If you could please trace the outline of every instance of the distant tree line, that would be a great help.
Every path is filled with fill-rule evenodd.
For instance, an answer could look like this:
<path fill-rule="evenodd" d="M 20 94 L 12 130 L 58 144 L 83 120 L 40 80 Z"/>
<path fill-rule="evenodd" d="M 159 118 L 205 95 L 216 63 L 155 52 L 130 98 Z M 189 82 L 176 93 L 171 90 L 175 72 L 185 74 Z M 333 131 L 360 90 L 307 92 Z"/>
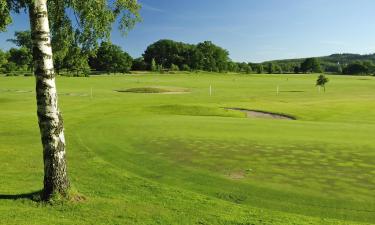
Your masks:
<path fill-rule="evenodd" d="M 64 38 L 57 36 L 53 36 L 52 41 L 52 46 L 54 50 L 54 54 L 53 54 L 56 73 L 60 75 L 79 76 L 86 76 L 93 70 L 110 73 L 126 73 L 131 71 L 133 61 L 132 57 L 127 53 L 123 51 L 120 47 L 108 42 L 103 41 L 100 45 L 93 49 L 88 49 L 83 46 L 78 44 L 78 37 L 73 35 Z M 30 31 L 20 31 L 15 33 L 14 39 L 9 39 L 8 41 L 13 43 L 19 48 L 12 48 L 5 52 L 0 49 L 0 72 L 10 75 L 17 75 L 21 72 L 23 72 L 27 75 L 32 75 L 33 68 L 32 57 L 32 48 L 31 35 Z"/>
<path fill-rule="evenodd" d="M 132 70 L 137 71 L 152 71 L 156 72 L 175 71 L 193 71 L 228 72 L 250 74 L 280 74 L 291 73 L 295 74 L 322 73 L 357 75 L 375 75 L 375 55 L 337 54 L 325 57 L 271 61 L 262 63 L 238 62 L 233 62 L 229 57 L 229 52 L 223 48 L 209 41 L 205 41 L 195 45 L 163 39 L 156 42 L 148 46 L 142 57 L 134 59 L 120 47 L 109 42 L 103 41 L 100 45 L 90 49 L 79 44 L 79 37 L 73 33 L 67 37 L 57 34 L 52 37 L 52 46 L 54 50 L 54 61 L 57 74 L 73 76 L 87 76 L 90 72 L 95 71 L 109 73 L 127 73 Z M 0 49 L 0 72 L 11 75 L 18 71 L 23 71 L 27 75 L 31 75 L 33 68 L 31 51 L 32 51 L 31 35 L 29 31 L 20 31 L 15 33 L 14 39 L 7 40 L 13 43 L 19 48 L 13 48 L 5 52 Z"/>
<path fill-rule="evenodd" d="M 248 74 L 253 73 L 264 73 L 266 70 L 266 65 L 246 62 L 233 62 L 229 57 L 229 52 L 223 48 L 214 44 L 210 41 L 205 41 L 195 45 L 163 39 L 165 40 L 160 40 L 148 46 L 142 57 L 138 58 L 133 61 L 133 70 L 142 70 L 161 71 L 165 70 L 174 71 L 198 71 L 221 72 L 225 72 L 244 73 Z M 275 71 L 282 72 L 281 68 L 276 67 Z"/>
<path fill-rule="evenodd" d="M 329 56 L 313 58 L 303 59 L 279 60 L 276 61 L 266 62 L 267 64 L 271 63 L 275 65 L 279 65 L 283 70 L 284 73 L 319 73 L 321 72 L 333 74 L 352 75 L 375 75 L 375 54 L 366 55 L 352 54 L 334 54 Z"/>

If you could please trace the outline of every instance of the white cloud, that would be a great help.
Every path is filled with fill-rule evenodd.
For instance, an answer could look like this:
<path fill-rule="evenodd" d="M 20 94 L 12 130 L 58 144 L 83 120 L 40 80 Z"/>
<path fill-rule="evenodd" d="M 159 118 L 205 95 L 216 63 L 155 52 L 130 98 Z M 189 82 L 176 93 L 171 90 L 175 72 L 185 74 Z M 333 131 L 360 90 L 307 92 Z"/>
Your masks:
<path fill-rule="evenodd" d="M 165 11 L 159 8 L 143 3 L 140 3 L 142 7 L 142 9 L 149 11 L 157 12 L 162 13 L 166 12 Z"/>

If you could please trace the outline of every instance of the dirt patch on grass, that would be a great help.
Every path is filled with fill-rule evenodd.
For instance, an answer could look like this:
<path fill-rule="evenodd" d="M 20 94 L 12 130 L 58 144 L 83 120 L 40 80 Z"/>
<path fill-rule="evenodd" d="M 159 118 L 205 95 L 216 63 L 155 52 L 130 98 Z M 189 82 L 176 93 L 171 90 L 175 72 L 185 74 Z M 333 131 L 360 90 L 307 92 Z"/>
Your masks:
<path fill-rule="evenodd" d="M 186 94 L 191 92 L 189 90 L 184 88 L 166 87 L 140 87 L 138 88 L 133 88 L 122 90 L 115 90 L 116 92 L 125 93 L 136 93 L 155 94 Z"/>
<path fill-rule="evenodd" d="M 85 97 L 90 96 L 86 93 L 59 93 L 59 95 L 69 96 L 80 97 Z"/>
<path fill-rule="evenodd" d="M 228 175 L 229 178 L 233 180 L 241 180 L 245 178 L 246 176 L 245 172 L 241 171 L 237 172 L 233 172 L 229 174 Z"/>
<path fill-rule="evenodd" d="M 70 196 L 70 201 L 75 203 L 79 203 L 87 201 L 87 198 L 85 196 L 77 194 L 76 194 L 72 196 Z"/>
<path fill-rule="evenodd" d="M 246 113 L 247 117 L 256 118 L 274 119 L 287 120 L 296 120 L 296 117 L 284 114 L 269 112 L 257 110 L 253 110 L 238 108 L 226 108 L 224 109 L 238 111 Z"/>

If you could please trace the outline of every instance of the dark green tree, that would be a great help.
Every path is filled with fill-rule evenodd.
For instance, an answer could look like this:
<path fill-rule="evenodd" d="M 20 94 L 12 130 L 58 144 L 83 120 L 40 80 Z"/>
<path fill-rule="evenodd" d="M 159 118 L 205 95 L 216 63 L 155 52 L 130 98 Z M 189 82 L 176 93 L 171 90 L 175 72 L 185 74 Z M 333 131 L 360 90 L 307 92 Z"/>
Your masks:
<path fill-rule="evenodd" d="M 183 64 L 181 70 L 184 71 L 191 71 L 191 67 L 190 69 L 189 65 L 185 64 Z"/>
<path fill-rule="evenodd" d="M 235 72 L 233 73 L 239 72 L 240 68 L 239 70 L 239 65 L 236 63 L 231 61 L 229 62 L 228 63 L 227 68 L 229 72 Z"/>
<path fill-rule="evenodd" d="M 172 40 L 168 40 L 164 39 L 165 40 L 160 40 L 148 46 L 144 54 L 143 55 L 145 62 L 151 65 L 152 60 L 155 60 L 156 64 L 161 65 L 165 68 L 170 68 L 173 63 L 181 68 L 183 64 L 192 65 L 191 59 L 193 55 L 193 51 L 194 46 L 180 42 L 176 42 Z"/>
<path fill-rule="evenodd" d="M 300 72 L 300 67 L 299 66 L 295 66 L 293 70 L 293 71 L 295 74 L 299 74 Z"/>
<path fill-rule="evenodd" d="M 253 71 L 252 70 L 251 65 L 245 62 L 241 63 L 239 63 L 238 62 L 239 72 L 249 74 Z"/>
<path fill-rule="evenodd" d="M 219 72 L 226 71 L 228 62 L 229 62 L 229 52 L 226 50 L 216 45 L 209 41 L 206 41 L 202 43 L 198 43 L 196 51 L 198 52 L 197 62 L 201 69 L 205 70 L 206 71 Z"/>
<path fill-rule="evenodd" d="M 27 61 L 28 61 L 27 64 L 23 65 L 19 65 L 19 63 L 15 62 L 16 63 L 18 67 L 23 67 L 23 69 L 26 65 L 27 69 L 28 69 L 32 71 L 33 70 L 32 53 L 32 45 L 31 32 L 29 31 L 16 31 L 14 35 L 14 39 L 9 39 L 6 41 L 11 42 L 17 46 L 20 47 L 19 52 L 20 53 L 25 55 L 23 56 L 18 56 L 19 59 L 22 58 Z"/>
<path fill-rule="evenodd" d="M 319 76 L 316 82 L 316 86 L 318 86 L 323 87 L 325 93 L 326 89 L 326 85 L 329 81 L 329 79 L 324 75 L 319 75 Z"/>
<path fill-rule="evenodd" d="M 229 53 L 224 49 L 216 45 L 209 41 L 202 42 L 196 45 L 192 45 L 180 42 L 176 42 L 171 40 L 160 40 L 147 47 L 146 51 L 143 55 L 145 62 L 152 67 L 152 60 L 155 60 L 155 65 L 161 65 L 165 68 L 170 68 L 172 64 L 176 65 L 181 68 L 185 65 L 194 70 L 201 70 L 219 72 L 223 72 L 228 70 L 229 56 L 228 58 Z"/>
<path fill-rule="evenodd" d="M 109 73 L 114 73 L 118 72 L 123 73 L 128 73 L 130 70 L 132 66 L 132 60 L 133 60 L 129 54 L 123 51 L 120 47 L 109 42 L 102 42 L 96 53 L 96 57 L 94 65 L 94 69 L 98 71 L 105 71 Z"/>
<path fill-rule="evenodd" d="M 7 57 L 8 58 L 7 54 L 0 49 L 0 72 L 4 72 L 3 71 L 4 66 L 8 63 Z"/>
<path fill-rule="evenodd" d="M 252 73 L 253 71 L 253 69 L 251 63 L 246 64 L 248 65 L 245 70 L 245 73 L 248 74 Z"/>
<path fill-rule="evenodd" d="M 74 34 L 73 29 L 70 23 L 66 17 L 64 20 L 66 22 L 60 22 L 57 24 L 53 24 L 51 29 L 52 37 L 51 41 L 54 52 L 53 56 L 54 62 L 54 66 L 55 70 L 59 75 L 60 70 L 64 68 L 64 61 L 67 54 L 69 50 L 73 47 L 74 43 Z M 29 49 L 30 54 L 32 51 L 32 45 L 31 32 L 27 30 L 27 31 L 16 31 L 13 39 L 8 39 L 7 41 L 11 42 L 17 45 L 17 46 Z M 55 13 L 51 14 L 54 15 Z M 77 56 L 80 57 L 82 56 Z M 75 59 L 78 60 L 80 59 Z M 70 68 L 65 68 L 68 69 Z"/>
<path fill-rule="evenodd" d="M 146 62 L 145 62 L 143 57 L 138 57 L 140 58 L 133 59 L 132 66 L 132 70 L 137 71 L 144 71 L 148 70 L 148 66 Z"/>
<path fill-rule="evenodd" d="M 283 72 L 282 67 L 279 65 L 275 65 L 275 73 L 280 74 L 284 73 Z"/>
<path fill-rule="evenodd" d="M 256 72 L 259 74 L 263 74 L 264 72 L 264 68 L 262 64 L 257 64 L 256 67 Z"/>
<path fill-rule="evenodd" d="M 280 66 L 282 73 L 293 73 L 294 71 L 294 65 L 290 63 L 284 63 L 280 64 L 277 64 Z"/>
<path fill-rule="evenodd" d="M 375 74 L 375 63 L 374 65 L 373 61 L 367 60 L 363 61 L 362 60 L 362 65 L 366 67 L 367 69 L 367 73 L 368 75 Z"/>
<path fill-rule="evenodd" d="M 365 75 L 370 73 L 370 70 L 367 65 L 366 65 L 361 62 L 355 62 L 346 66 L 343 70 L 343 74 L 350 75 Z"/>
<path fill-rule="evenodd" d="M 268 63 L 267 66 L 267 72 L 268 74 L 272 74 L 275 73 L 275 65 L 272 63 Z"/>
<path fill-rule="evenodd" d="M 322 71 L 319 60 L 316 58 L 307 58 L 301 63 L 300 70 L 304 73 L 318 73 L 322 72 Z"/>
<path fill-rule="evenodd" d="M 90 67 L 89 67 L 87 55 L 82 53 L 82 49 L 77 46 L 72 46 L 64 58 L 63 64 L 66 69 L 67 67 L 68 72 L 72 73 L 73 75 L 77 77 L 82 76 L 87 76 L 90 72 Z"/>
<path fill-rule="evenodd" d="M 22 47 L 18 49 L 14 48 L 12 48 L 10 49 L 8 55 L 9 55 L 8 60 L 10 62 L 11 62 L 15 63 L 20 70 L 28 69 L 32 68 L 32 55 L 28 48 Z"/>
<path fill-rule="evenodd" d="M 15 36 L 14 39 L 8 39 L 7 41 L 11 42 L 18 46 L 18 47 L 22 47 L 27 48 L 31 53 L 32 51 L 32 45 L 31 32 L 29 31 L 16 31 L 14 35 Z"/>
<path fill-rule="evenodd" d="M 11 74 L 19 69 L 16 63 L 12 62 L 9 62 L 3 66 L 3 70 L 6 74 L 7 72 L 7 75 Z"/>

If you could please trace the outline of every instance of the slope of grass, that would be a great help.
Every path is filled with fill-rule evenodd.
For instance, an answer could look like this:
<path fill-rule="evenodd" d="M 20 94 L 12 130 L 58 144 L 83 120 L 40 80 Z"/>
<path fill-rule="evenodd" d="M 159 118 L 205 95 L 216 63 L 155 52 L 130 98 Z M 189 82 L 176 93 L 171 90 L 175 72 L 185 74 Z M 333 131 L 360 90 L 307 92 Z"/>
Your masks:
<path fill-rule="evenodd" d="M 64 114 L 68 147 L 69 175 L 75 188 L 87 198 L 83 203 L 68 203 L 51 206 L 31 201 L 26 194 L 41 190 L 43 176 L 41 150 L 35 110 L 34 79 L 22 77 L 0 77 L 0 219 L 2 224 L 353 224 L 375 224 L 375 142 L 372 137 L 375 130 L 375 79 L 356 77 L 331 77 L 326 94 L 318 93 L 314 85 L 316 76 L 222 75 L 202 75 L 123 76 L 80 78 L 58 78 L 61 108 Z M 130 89 L 138 87 L 179 87 L 192 91 L 185 95 L 150 95 L 117 93 L 113 91 Z M 244 113 L 225 110 L 224 108 L 244 108 L 282 113 L 295 116 L 298 120 L 292 121 L 245 118 Z M 209 95 L 209 85 L 213 86 L 213 96 Z M 276 94 L 277 85 L 281 92 Z"/>

